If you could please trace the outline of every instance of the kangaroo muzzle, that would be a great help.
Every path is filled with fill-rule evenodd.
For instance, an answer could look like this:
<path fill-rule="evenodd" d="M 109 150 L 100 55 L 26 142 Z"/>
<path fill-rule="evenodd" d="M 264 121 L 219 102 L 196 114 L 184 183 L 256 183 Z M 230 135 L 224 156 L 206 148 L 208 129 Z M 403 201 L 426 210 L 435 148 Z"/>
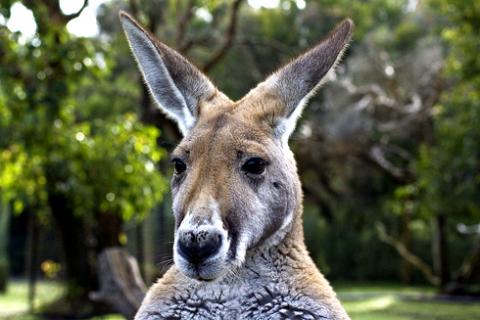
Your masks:
<path fill-rule="evenodd" d="M 213 280 L 221 276 L 225 271 L 228 250 L 230 243 L 227 232 L 225 228 L 217 205 L 213 206 L 201 206 L 195 209 L 190 210 L 181 223 L 176 233 L 174 247 L 174 259 L 175 263 L 182 273 L 191 278 L 202 280 Z"/>

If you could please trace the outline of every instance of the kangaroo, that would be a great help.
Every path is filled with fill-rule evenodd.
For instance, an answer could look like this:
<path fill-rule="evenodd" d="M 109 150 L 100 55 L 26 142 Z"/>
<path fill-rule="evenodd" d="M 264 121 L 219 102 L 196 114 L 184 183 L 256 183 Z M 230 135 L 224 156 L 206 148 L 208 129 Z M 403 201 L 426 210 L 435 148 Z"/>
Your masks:
<path fill-rule="evenodd" d="M 205 75 L 178 53 L 158 40 L 126 13 L 120 12 L 120 18 L 131 49 L 153 98 L 164 113 L 175 121 L 183 135 L 183 139 L 171 155 L 174 171 L 171 183 L 175 221 L 174 264 L 159 281 L 150 288 L 135 318 L 139 320 L 156 319 L 350 319 L 332 288 L 311 259 L 304 243 L 302 220 L 302 191 L 293 154 L 288 145 L 288 140 L 304 107 L 339 60 L 349 41 L 353 30 L 353 22 L 348 19 L 342 22 L 319 44 L 274 73 L 238 101 L 233 101 L 217 89 Z"/>

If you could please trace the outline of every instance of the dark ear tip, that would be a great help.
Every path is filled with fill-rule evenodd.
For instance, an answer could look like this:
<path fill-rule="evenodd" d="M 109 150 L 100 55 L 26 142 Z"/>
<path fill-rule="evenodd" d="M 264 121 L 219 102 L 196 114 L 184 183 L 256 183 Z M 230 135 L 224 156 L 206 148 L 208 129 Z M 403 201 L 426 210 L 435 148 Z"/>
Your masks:
<path fill-rule="evenodd" d="M 341 29 L 345 30 L 348 35 L 350 36 L 352 33 L 355 26 L 355 25 L 352 19 L 348 18 L 346 18 L 340 23 L 338 28 Z"/>
<path fill-rule="evenodd" d="M 142 28 L 142 27 L 131 15 L 126 12 L 122 10 L 120 10 L 118 14 L 119 16 L 120 21 L 124 29 L 127 33 L 128 35 L 128 30 L 132 30 L 132 26 L 133 28 L 134 29 L 138 29 L 144 32 L 146 31 Z"/>
<path fill-rule="evenodd" d="M 353 29 L 355 26 L 355 25 L 352 19 L 351 18 L 347 18 L 343 20 L 341 24 L 343 24 L 347 25 L 349 29 Z"/>
<path fill-rule="evenodd" d="M 122 22 L 133 22 L 135 21 L 132 16 L 125 11 L 124 10 L 120 10 L 118 14 L 119 17 Z"/>
<path fill-rule="evenodd" d="M 350 40 L 353 33 L 354 26 L 354 22 L 349 18 L 345 19 L 336 26 L 334 30 L 332 30 L 330 34 L 327 38 L 334 38 L 339 40 L 345 43 L 349 41 Z"/>
<path fill-rule="evenodd" d="M 129 15 L 126 11 L 122 10 L 119 10 L 118 15 L 120 19 L 127 18 Z"/>

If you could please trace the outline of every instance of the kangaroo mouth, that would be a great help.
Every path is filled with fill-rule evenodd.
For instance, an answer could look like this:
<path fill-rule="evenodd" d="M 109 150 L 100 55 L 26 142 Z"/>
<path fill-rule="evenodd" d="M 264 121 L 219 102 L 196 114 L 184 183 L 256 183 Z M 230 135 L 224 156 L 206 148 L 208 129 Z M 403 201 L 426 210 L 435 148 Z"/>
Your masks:
<path fill-rule="evenodd" d="M 179 270 L 186 276 L 193 279 L 204 282 L 211 282 L 222 277 L 226 273 L 227 267 L 225 263 L 225 260 L 219 257 L 211 261 L 207 261 L 200 263 L 193 263 L 178 255 L 175 259 L 175 263 Z"/>

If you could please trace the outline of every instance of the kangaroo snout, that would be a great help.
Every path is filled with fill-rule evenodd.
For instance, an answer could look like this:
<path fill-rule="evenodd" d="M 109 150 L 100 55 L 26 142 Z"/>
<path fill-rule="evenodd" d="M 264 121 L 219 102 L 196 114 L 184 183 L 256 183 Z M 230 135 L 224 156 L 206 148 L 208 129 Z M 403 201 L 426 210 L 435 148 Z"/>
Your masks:
<path fill-rule="evenodd" d="M 208 281 L 213 280 L 221 276 L 225 271 L 225 265 L 230 244 L 229 235 L 225 227 L 218 202 L 212 197 L 204 196 L 202 200 L 192 204 L 180 224 L 175 235 L 174 252 L 174 261 L 176 266 L 187 276 L 195 279 Z"/>
<path fill-rule="evenodd" d="M 179 231 L 177 247 L 178 254 L 191 263 L 197 265 L 216 255 L 219 251 L 222 245 L 222 236 L 219 230 L 217 230 L 213 227 L 200 227 L 195 229 Z"/>

